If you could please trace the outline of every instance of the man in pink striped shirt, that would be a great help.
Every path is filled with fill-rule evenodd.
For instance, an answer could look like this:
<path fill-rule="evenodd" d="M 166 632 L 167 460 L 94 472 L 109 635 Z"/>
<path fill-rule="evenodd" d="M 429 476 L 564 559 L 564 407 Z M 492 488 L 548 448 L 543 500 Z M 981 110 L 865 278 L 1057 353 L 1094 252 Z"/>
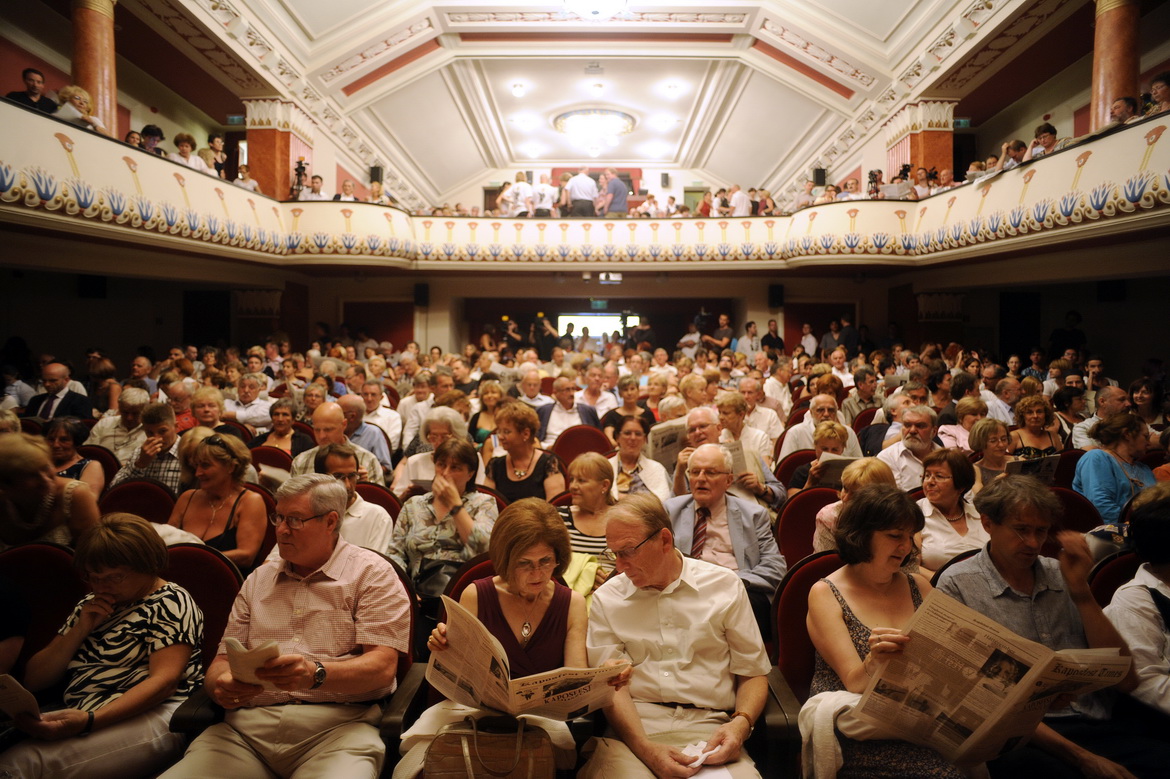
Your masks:
<path fill-rule="evenodd" d="M 233 679 L 224 644 L 208 670 L 205 686 L 213 699 L 227 710 L 224 721 L 209 728 L 193 742 L 182 761 L 163 775 L 169 779 L 186 777 L 312 774 L 316 776 L 377 777 L 386 751 L 376 726 L 382 713 L 377 701 L 394 691 L 399 653 L 409 652 L 409 600 L 391 565 L 377 553 L 349 544 L 337 533 L 348 501 L 344 485 L 327 474 L 307 474 L 289 479 L 276 493 L 277 509 L 272 516 L 282 561 L 261 566 L 245 582 L 235 602 L 224 636 L 237 639 L 249 650 L 275 640 L 281 653 L 255 671 L 263 686 Z"/>

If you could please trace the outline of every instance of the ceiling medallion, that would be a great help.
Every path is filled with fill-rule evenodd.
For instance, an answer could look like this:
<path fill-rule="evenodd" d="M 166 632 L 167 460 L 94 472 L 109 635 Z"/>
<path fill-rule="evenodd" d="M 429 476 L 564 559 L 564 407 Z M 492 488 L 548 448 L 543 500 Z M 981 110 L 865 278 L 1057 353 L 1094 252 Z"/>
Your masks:
<path fill-rule="evenodd" d="M 593 157 L 599 156 L 606 146 L 613 147 L 618 145 L 618 137 L 633 131 L 636 122 L 633 116 L 618 110 L 594 108 L 574 110 L 559 114 L 552 120 L 556 130 L 567 135 L 573 144 L 583 149 Z"/>
<path fill-rule="evenodd" d="M 563 6 L 566 13 L 572 14 L 588 21 L 606 21 L 623 12 L 627 4 L 626 0 L 563 0 Z"/>

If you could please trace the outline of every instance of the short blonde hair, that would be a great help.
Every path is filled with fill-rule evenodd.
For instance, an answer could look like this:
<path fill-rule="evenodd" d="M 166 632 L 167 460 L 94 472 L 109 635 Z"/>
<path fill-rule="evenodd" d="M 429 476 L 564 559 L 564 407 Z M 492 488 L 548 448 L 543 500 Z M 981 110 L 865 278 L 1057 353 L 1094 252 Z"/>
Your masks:
<path fill-rule="evenodd" d="M 842 473 L 842 488 L 851 492 L 868 485 L 875 484 L 885 484 L 896 485 L 896 480 L 891 468 L 884 462 L 874 457 L 859 458 L 847 466 Z"/>
<path fill-rule="evenodd" d="M 221 414 L 224 412 L 224 397 L 222 392 L 218 389 L 214 387 L 205 387 L 198 388 L 191 396 L 190 401 L 192 406 L 207 400 L 214 400 L 218 406 Z"/>
<path fill-rule="evenodd" d="M 604 456 L 596 452 L 587 452 L 579 455 L 570 462 L 568 466 L 569 478 L 578 477 L 600 482 L 608 481 L 612 487 L 614 476 L 613 466 Z M 613 505 L 617 502 L 613 495 L 613 490 L 607 489 L 606 494 L 606 505 Z"/>
<path fill-rule="evenodd" d="M 19 432 L 0 435 L 0 484 L 11 484 L 16 480 L 38 472 L 49 466 L 51 461 L 49 447 L 42 438 Z"/>
<path fill-rule="evenodd" d="M 814 429 L 813 437 L 814 443 L 830 439 L 836 440 L 843 444 L 847 444 L 849 439 L 847 430 L 841 423 L 830 420 L 818 423 Z"/>
<path fill-rule="evenodd" d="M 62 88 L 58 92 L 59 104 L 64 105 L 68 100 L 74 96 L 79 96 L 85 99 L 92 108 L 93 104 L 92 99 L 88 92 L 80 86 L 76 85 L 69 85 Z"/>

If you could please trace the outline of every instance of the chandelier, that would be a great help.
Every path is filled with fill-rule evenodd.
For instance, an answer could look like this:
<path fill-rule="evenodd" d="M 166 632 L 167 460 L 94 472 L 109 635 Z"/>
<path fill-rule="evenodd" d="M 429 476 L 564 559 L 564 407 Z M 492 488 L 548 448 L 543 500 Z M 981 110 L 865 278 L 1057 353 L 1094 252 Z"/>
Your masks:
<path fill-rule="evenodd" d="M 626 0 L 563 0 L 563 6 L 566 13 L 572 14 L 589 21 L 606 21 L 625 10 Z"/>
<path fill-rule="evenodd" d="M 617 146 L 619 137 L 632 131 L 635 125 L 635 120 L 633 116 L 618 110 L 594 108 L 573 110 L 557 115 L 552 122 L 556 130 L 567 135 L 572 143 L 584 150 L 593 157 L 599 156 L 606 146 L 612 147 Z"/>

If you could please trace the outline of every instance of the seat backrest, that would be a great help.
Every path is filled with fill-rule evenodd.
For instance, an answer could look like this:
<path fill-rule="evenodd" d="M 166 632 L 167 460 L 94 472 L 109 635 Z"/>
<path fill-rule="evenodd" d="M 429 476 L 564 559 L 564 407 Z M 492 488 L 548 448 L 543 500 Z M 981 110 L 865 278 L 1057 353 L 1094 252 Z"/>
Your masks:
<path fill-rule="evenodd" d="M 862 410 L 854 419 L 852 425 L 854 432 L 859 434 L 863 428 L 871 424 L 879 409 L 878 407 Z"/>
<path fill-rule="evenodd" d="M 813 553 L 813 538 L 816 526 L 816 514 L 824 507 L 839 499 L 837 491 L 827 487 L 814 487 L 803 490 L 787 500 L 782 509 L 775 528 L 776 539 L 781 553 L 790 565 Z"/>
<path fill-rule="evenodd" d="M 408 652 L 399 654 L 396 670 L 396 681 L 401 684 L 414 661 L 414 649 L 416 645 L 416 632 L 419 628 L 419 613 L 418 600 L 410 577 L 396 562 L 378 550 L 371 550 L 381 555 L 393 568 L 406 593 L 409 606 L 409 629 L 407 639 Z"/>
<path fill-rule="evenodd" d="M 391 384 L 384 385 L 384 390 L 391 408 L 397 410 L 400 400 L 400 396 L 396 387 Z"/>
<path fill-rule="evenodd" d="M 254 464 L 259 465 L 265 465 L 274 468 L 282 469 L 291 472 L 293 459 L 289 453 L 276 447 L 261 445 L 251 449 L 251 456 Z"/>
<path fill-rule="evenodd" d="M 1074 490 L 1058 486 L 1051 486 L 1051 490 L 1061 502 L 1063 509 L 1063 516 L 1060 522 L 1061 528 L 1084 533 L 1104 523 L 1100 513 L 1090 500 Z"/>
<path fill-rule="evenodd" d="M 604 454 L 613 448 L 603 432 L 591 426 L 582 424 L 569 427 L 560 434 L 550 450 L 566 463 L 570 463 L 579 455 L 586 452 L 593 452 Z"/>
<path fill-rule="evenodd" d="M 265 535 L 257 555 L 252 562 L 251 569 L 261 565 L 276 544 L 276 528 L 267 520 L 276 510 L 276 501 L 274 495 L 262 485 L 246 482 L 243 486 L 247 489 L 260 495 L 265 503 Z"/>
<path fill-rule="evenodd" d="M 816 457 L 815 449 L 800 449 L 792 452 L 777 464 L 774 473 L 777 479 L 786 486 L 787 486 L 793 475 L 798 468 L 804 464 L 812 462 Z"/>
<path fill-rule="evenodd" d="M 162 574 L 162 578 L 179 585 L 189 592 L 203 613 L 204 621 L 203 661 L 206 668 L 215 656 L 237 594 L 243 582 L 243 578 L 238 568 L 218 550 L 203 544 L 181 543 L 168 547 L 168 567 Z"/>
<path fill-rule="evenodd" d="M 552 505 L 558 507 L 567 507 L 572 505 L 572 495 L 568 490 L 555 496 L 548 502 Z"/>
<path fill-rule="evenodd" d="M 450 579 L 443 594 L 452 599 L 458 601 L 461 593 L 473 581 L 489 576 L 495 575 L 494 565 L 488 553 L 482 553 L 467 560 Z M 445 609 L 441 609 L 439 615 L 439 621 L 445 621 L 446 616 Z"/>
<path fill-rule="evenodd" d="M 106 490 L 99 500 L 99 509 L 102 514 L 124 512 L 136 515 L 155 523 L 164 524 L 168 521 L 175 505 L 176 498 L 167 486 L 153 479 L 142 478 L 124 481 Z"/>
<path fill-rule="evenodd" d="M 1053 479 L 1053 485 L 1067 488 L 1071 488 L 1075 474 L 1077 461 L 1086 453 L 1083 449 L 1066 449 L 1060 453 L 1059 458 Z"/>
<path fill-rule="evenodd" d="M 20 679 L 28 659 L 47 645 L 88 590 L 72 567 L 73 554 L 70 548 L 56 544 L 39 542 L 16 546 L 0 553 L 0 570 L 16 589 L 18 595 L 28 607 L 30 620 L 23 645 L 12 673 Z"/>
<path fill-rule="evenodd" d="M 931 585 L 935 587 L 940 580 L 942 573 L 952 566 L 977 554 L 982 549 L 976 548 L 963 551 L 954 556 L 937 569 L 931 579 Z"/>
<path fill-rule="evenodd" d="M 497 501 L 498 510 L 502 512 L 508 506 L 508 501 L 501 493 L 494 489 L 478 483 L 475 487 L 477 492 L 492 496 Z"/>
<path fill-rule="evenodd" d="M 802 703 L 807 699 L 815 664 L 815 649 L 809 636 L 806 623 L 809 591 L 816 582 L 835 571 L 843 565 L 839 554 L 835 551 L 825 551 L 808 556 L 791 565 L 777 591 L 772 603 L 773 636 L 776 653 L 775 662 L 793 692 Z"/>
<path fill-rule="evenodd" d="M 793 409 L 785 423 L 785 428 L 788 429 L 800 423 L 808 412 L 809 408 L 806 404 L 804 407 Z"/>
<path fill-rule="evenodd" d="M 233 419 L 222 419 L 220 424 L 225 424 L 237 430 L 245 444 L 251 441 L 254 436 L 245 424 L 239 422 Z"/>
<path fill-rule="evenodd" d="M 1104 607 L 1108 605 L 1117 589 L 1135 576 L 1142 562 L 1133 551 L 1120 551 L 1109 555 L 1098 562 L 1091 570 L 1088 579 L 1091 592 L 1099 606 Z"/>
<path fill-rule="evenodd" d="M 42 427 L 41 423 L 30 418 L 21 418 L 20 423 L 22 432 L 32 435 L 42 435 Z"/>
<path fill-rule="evenodd" d="M 315 440 L 315 434 L 313 429 L 309 424 L 299 421 L 294 421 L 292 424 L 293 429 L 306 435 Z"/>
<path fill-rule="evenodd" d="M 386 487 L 370 482 L 358 482 L 356 486 L 357 493 L 366 501 L 382 507 L 388 512 L 392 520 L 396 521 L 403 505 L 394 493 Z"/>
<path fill-rule="evenodd" d="M 78 454 L 87 459 L 96 460 L 102 467 L 106 485 L 110 485 L 121 467 L 121 464 L 114 453 L 103 446 L 90 444 L 84 444 L 77 447 Z"/>

